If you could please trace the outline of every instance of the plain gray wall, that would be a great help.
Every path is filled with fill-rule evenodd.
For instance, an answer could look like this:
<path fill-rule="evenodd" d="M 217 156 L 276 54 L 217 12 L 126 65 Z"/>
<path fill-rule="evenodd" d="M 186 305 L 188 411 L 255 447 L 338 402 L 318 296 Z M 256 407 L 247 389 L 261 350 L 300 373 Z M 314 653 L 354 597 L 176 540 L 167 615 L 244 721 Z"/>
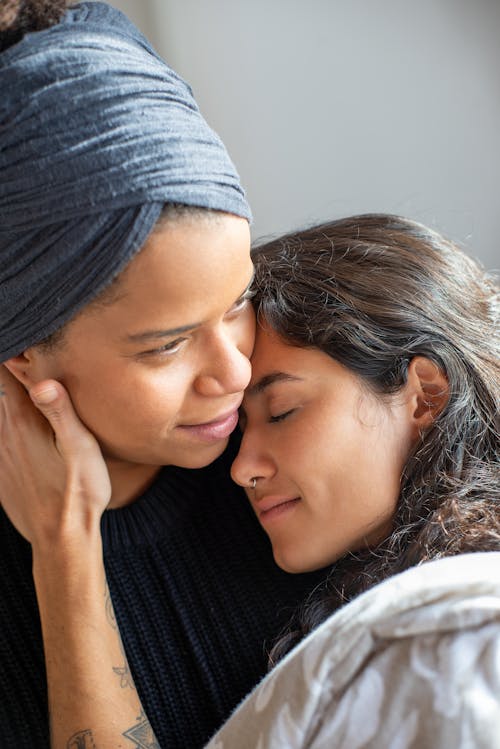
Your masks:
<path fill-rule="evenodd" d="M 500 268 L 500 0 L 231 0 L 112 0 L 139 25 L 168 62 L 191 84 L 202 112 L 227 145 L 246 188 L 254 212 L 253 238 L 280 232 L 319 220 L 360 212 L 394 212 L 420 220 L 452 237 L 490 268 Z"/>

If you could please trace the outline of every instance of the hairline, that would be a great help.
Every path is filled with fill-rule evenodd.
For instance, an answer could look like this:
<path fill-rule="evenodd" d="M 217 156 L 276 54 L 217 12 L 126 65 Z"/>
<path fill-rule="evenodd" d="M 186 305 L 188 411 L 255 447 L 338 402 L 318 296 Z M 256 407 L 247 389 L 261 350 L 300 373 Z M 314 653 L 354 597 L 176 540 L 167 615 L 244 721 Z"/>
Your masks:
<path fill-rule="evenodd" d="M 66 332 L 71 323 L 78 318 L 81 314 L 92 313 L 103 308 L 111 306 L 125 296 L 120 288 L 132 261 L 137 257 L 152 236 L 161 231 L 167 226 L 182 222 L 197 221 L 203 220 L 209 222 L 219 221 L 223 215 L 233 215 L 225 211 L 199 206 L 176 203 L 166 203 L 146 240 L 143 244 L 121 270 L 105 285 L 103 289 L 72 317 L 43 340 L 33 345 L 44 352 L 49 353 L 64 346 Z"/>

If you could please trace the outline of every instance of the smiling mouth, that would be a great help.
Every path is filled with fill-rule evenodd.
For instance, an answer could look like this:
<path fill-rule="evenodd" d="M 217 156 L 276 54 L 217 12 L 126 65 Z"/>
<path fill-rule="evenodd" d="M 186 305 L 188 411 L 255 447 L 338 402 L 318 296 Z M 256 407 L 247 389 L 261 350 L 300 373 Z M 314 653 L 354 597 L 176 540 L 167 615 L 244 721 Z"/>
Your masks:
<path fill-rule="evenodd" d="M 282 516 L 293 510 L 300 501 L 301 497 L 294 497 L 296 498 L 278 500 L 273 503 L 269 503 L 269 506 L 262 508 L 257 507 L 258 516 L 259 520 L 263 523 L 273 520 Z"/>
<path fill-rule="evenodd" d="M 227 438 L 233 432 L 237 425 L 239 417 L 238 410 L 235 409 L 210 422 L 190 425 L 179 425 L 177 428 L 196 440 L 207 442 L 211 442 Z"/>

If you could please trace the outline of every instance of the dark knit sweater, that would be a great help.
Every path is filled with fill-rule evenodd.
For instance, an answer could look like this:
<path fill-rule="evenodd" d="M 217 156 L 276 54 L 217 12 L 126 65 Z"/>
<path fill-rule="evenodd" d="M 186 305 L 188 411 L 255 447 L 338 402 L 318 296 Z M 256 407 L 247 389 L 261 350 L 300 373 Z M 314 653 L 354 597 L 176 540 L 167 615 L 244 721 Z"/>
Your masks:
<path fill-rule="evenodd" d="M 102 523 L 105 561 L 110 589 L 131 669 L 143 704 L 162 748 L 191 749 L 201 747 L 266 670 L 265 642 L 270 643 L 290 617 L 293 608 L 317 582 L 317 575 L 292 576 L 282 572 L 274 565 L 268 542 L 241 491 L 229 480 L 228 469 L 231 458 L 228 453 L 206 469 L 191 471 L 170 467 L 164 469 L 145 495 L 126 508 L 105 512 Z M 49 745 L 45 672 L 39 619 L 31 572 L 31 550 L 0 510 L 0 749 L 46 749 Z"/>

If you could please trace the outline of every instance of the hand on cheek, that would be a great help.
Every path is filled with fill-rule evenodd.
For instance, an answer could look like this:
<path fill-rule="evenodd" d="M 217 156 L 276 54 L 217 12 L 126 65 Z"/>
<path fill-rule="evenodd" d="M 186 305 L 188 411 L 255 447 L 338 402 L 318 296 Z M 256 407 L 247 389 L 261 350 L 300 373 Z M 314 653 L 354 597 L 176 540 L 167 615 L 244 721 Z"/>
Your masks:
<path fill-rule="evenodd" d="M 99 519 L 109 500 L 111 491 L 108 473 L 95 438 L 82 425 L 75 413 L 68 395 L 63 386 L 51 379 L 35 384 L 30 391 L 31 399 L 25 389 L 5 367 L 0 366 L 0 431 L 2 446 L 0 453 L 0 500 L 5 511 L 18 531 L 36 547 L 47 548 L 52 544 L 99 527 Z"/>

